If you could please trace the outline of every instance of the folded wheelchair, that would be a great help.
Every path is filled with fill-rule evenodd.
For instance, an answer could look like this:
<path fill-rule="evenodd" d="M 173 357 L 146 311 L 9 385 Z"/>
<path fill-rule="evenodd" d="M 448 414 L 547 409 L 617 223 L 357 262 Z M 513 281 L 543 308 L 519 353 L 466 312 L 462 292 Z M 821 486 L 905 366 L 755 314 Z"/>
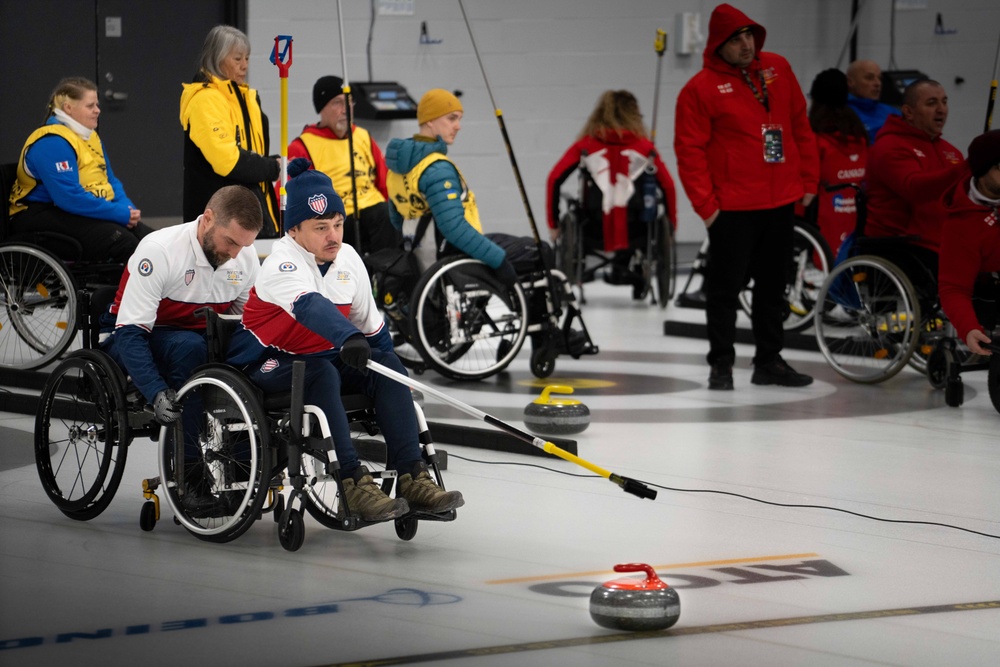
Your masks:
<path fill-rule="evenodd" d="M 165 428 L 154 422 L 152 410 L 109 355 L 96 349 L 96 315 L 108 304 L 83 293 L 81 301 L 92 305 L 83 323 L 85 349 L 73 352 L 56 367 L 43 388 L 36 417 L 35 440 L 36 464 L 45 493 L 61 512 L 75 520 L 90 520 L 101 514 L 114 497 L 122 478 L 129 446 L 136 436 L 157 437 L 159 476 L 143 480 L 144 503 L 140 515 L 140 528 L 152 531 L 160 517 L 160 496 L 165 497 L 176 522 L 201 540 L 224 543 L 236 539 L 265 514 L 271 513 L 278 527 L 279 542 L 286 550 L 296 551 L 304 541 L 304 511 L 327 528 L 352 531 L 371 524 L 360 519 L 346 503 L 326 416 L 304 400 L 304 366 L 298 361 L 288 393 L 265 395 L 235 368 L 215 361 L 197 369 L 177 394 L 183 417 Z M 369 398 L 362 396 L 344 396 L 343 401 L 354 431 L 374 436 L 378 432 Z M 209 310 L 206 333 L 210 359 L 222 359 L 233 321 L 220 318 Z M 456 518 L 455 510 L 441 513 L 414 511 L 394 520 L 397 536 L 407 541 L 415 536 L 419 520 L 450 521 Z M 438 459 L 422 410 L 416 404 L 422 455 L 438 484 L 444 488 Z M 386 494 L 393 489 L 395 473 L 370 463 Z M 359 454 L 364 454 L 373 442 L 359 443 Z"/>
<path fill-rule="evenodd" d="M 506 368 L 520 352 L 526 340 L 531 342 L 530 368 L 535 377 L 546 378 L 554 372 L 556 359 L 563 354 L 575 358 L 599 352 L 589 335 L 566 275 L 552 267 L 551 257 L 543 258 L 537 245 L 527 245 L 518 237 L 494 233 L 489 236 L 506 250 L 520 280 L 508 291 L 488 266 L 476 259 L 450 251 L 439 238 L 435 247 L 446 247 L 440 258 L 419 259 L 412 247 L 375 253 L 365 258 L 372 278 L 374 296 L 392 332 L 395 349 L 406 366 L 420 374 L 428 367 L 453 380 L 477 380 L 493 376 Z"/>

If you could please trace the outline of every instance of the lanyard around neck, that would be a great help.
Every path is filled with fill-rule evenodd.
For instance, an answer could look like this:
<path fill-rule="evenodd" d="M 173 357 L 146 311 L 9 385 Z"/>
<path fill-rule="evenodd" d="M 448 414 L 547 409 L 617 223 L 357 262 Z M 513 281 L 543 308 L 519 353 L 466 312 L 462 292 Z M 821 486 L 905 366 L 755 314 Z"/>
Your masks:
<path fill-rule="evenodd" d="M 740 69 L 744 79 L 751 89 L 755 97 L 765 108 L 769 113 L 769 99 L 767 87 L 764 75 L 762 70 L 760 70 L 760 76 L 761 90 L 758 90 L 746 69 Z"/>

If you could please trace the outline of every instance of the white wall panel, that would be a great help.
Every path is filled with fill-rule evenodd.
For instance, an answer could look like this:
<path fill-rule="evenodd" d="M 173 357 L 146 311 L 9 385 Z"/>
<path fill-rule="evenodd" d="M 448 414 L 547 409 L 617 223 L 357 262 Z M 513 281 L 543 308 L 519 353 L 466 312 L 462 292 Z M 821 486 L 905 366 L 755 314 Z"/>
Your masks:
<path fill-rule="evenodd" d="M 674 104 L 681 86 L 702 67 L 701 54 L 685 56 L 674 54 L 675 18 L 679 12 L 701 12 L 703 35 L 715 1 L 607 0 L 465 0 L 465 5 L 496 101 L 503 113 L 537 221 L 544 225 L 544 184 L 548 171 L 574 139 L 602 90 L 624 87 L 637 94 L 648 124 L 652 119 L 657 60 L 653 47 L 656 27 L 668 31 L 668 50 L 662 61 L 656 141 L 676 181 L 676 167 L 672 149 Z M 458 0 L 414 0 L 414 16 L 375 16 L 370 62 L 366 54 L 372 7 L 366 0 L 341 1 L 349 78 L 354 82 L 367 80 L 370 65 L 375 80 L 399 81 L 417 99 L 432 86 L 462 91 L 467 114 L 452 153 L 476 192 L 490 231 L 527 234 L 524 211 Z M 928 0 L 928 9 L 896 12 L 894 58 L 899 69 L 920 69 L 942 82 L 951 97 L 951 114 L 945 136 L 962 149 L 982 129 L 986 98 L 1000 25 L 1000 10 L 995 2 Z M 289 138 L 294 138 L 305 124 L 316 120 L 311 101 L 312 83 L 323 74 L 343 74 L 337 4 L 332 0 L 248 0 L 249 33 L 253 46 L 250 82 L 261 91 L 262 103 L 272 122 L 272 145 L 279 146 L 280 103 L 277 71 L 267 60 L 276 33 L 295 37 L 295 59 L 289 81 Z M 754 0 L 734 4 L 768 29 L 766 49 L 780 53 L 789 60 L 805 91 L 817 73 L 838 63 L 850 26 L 850 3 L 845 0 Z M 874 59 L 889 68 L 891 3 L 886 0 L 863 1 L 858 43 L 859 56 Z M 416 121 L 361 121 L 383 147 L 391 138 L 416 132 Z M 704 231 L 681 190 L 679 194 L 680 240 L 700 240 Z M 934 35 L 934 22 L 939 11 L 946 28 L 958 30 L 956 34 Z M 441 43 L 419 44 L 420 24 L 426 20 L 429 37 Z"/>

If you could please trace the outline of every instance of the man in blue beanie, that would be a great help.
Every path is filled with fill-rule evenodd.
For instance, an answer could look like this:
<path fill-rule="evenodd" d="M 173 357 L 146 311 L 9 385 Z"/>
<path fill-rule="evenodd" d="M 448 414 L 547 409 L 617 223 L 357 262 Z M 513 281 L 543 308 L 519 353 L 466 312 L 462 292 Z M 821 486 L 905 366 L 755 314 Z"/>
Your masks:
<path fill-rule="evenodd" d="M 369 277 L 358 251 L 343 242 L 345 209 L 327 174 L 308 169 L 309 161 L 299 158 L 290 165 L 284 228 L 286 235 L 273 244 L 244 310 L 241 328 L 234 334 L 229 353 L 229 363 L 243 367 L 251 380 L 268 393 L 286 391 L 291 383 L 292 361 L 305 359 L 307 401 L 322 409 L 330 425 L 348 508 L 366 522 L 396 519 L 411 510 L 445 512 L 464 505 L 461 492 L 444 490 L 435 482 L 421 456 L 416 416 L 408 387 L 366 369 L 369 359 L 405 375 L 406 371 L 393 350 L 390 336 L 372 296 Z M 386 440 L 389 464 L 398 473 L 397 498 L 388 498 L 367 468 L 361 465 L 351 440 L 348 419 L 340 397 L 342 393 L 363 394 L 373 398 L 378 425 Z"/>

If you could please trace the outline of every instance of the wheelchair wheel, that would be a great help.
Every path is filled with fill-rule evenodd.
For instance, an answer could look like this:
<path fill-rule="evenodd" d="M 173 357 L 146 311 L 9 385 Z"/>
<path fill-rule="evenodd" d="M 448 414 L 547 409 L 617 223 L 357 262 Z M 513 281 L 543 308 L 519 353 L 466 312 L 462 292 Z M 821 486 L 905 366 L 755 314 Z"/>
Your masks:
<path fill-rule="evenodd" d="M 439 261 L 430 267 L 417 283 L 411 313 L 411 329 L 415 334 L 414 343 L 427 365 L 446 377 L 457 380 L 478 380 L 495 374 L 507 367 L 521 349 L 529 326 L 525 296 L 520 284 L 509 292 L 497 282 L 490 269 L 478 260 L 465 257 L 451 257 Z"/>
<path fill-rule="evenodd" d="M 920 309 L 913 286 L 903 272 L 891 262 L 874 256 L 858 256 L 843 262 L 832 271 L 819 291 L 815 331 L 820 350 L 833 369 L 847 379 L 861 383 L 877 383 L 894 376 L 907 364 L 920 338 Z"/>
<path fill-rule="evenodd" d="M 45 365 L 62 355 L 72 341 L 76 329 L 77 307 L 77 292 L 74 279 L 59 259 L 41 248 L 28 244 L 0 245 L 0 367 L 19 369 L 34 369 Z"/>
<path fill-rule="evenodd" d="M 945 339 L 938 342 L 930 354 L 927 359 L 926 371 L 929 382 L 934 389 L 945 389 L 951 366 L 955 363 L 954 354 L 955 343 L 954 339 Z"/>
<path fill-rule="evenodd" d="M 814 225 L 797 219 L 793 225 L 793 250 L 787 269 L 788 270 L 785 297 L 789 307 L 782 327 L 787 331 L 800 332 L 812 325 L 818 301 L 819 290 L 834 264 L 831 250 L 819 231 Z M 741 307 L 748 316 L 752 313 L 752 283 L 741 292 L 739 298 Z"/>
<path fill-rule="evenodd" d="M 1000 357 L 995 353 L 990 356 L 988 374 L 988 391 L 993 406 L 996 411 L 1000 413 Z"/>
<path fill-rule="evenodd" d="M 676 255 L 676 246 L 673 235 L 673 231 L 668 220 L 663 217 L 659 217 L 651 228 L 649 236 L 649 247 L 644 260 L 643 273 L 653 292 L 653 301 L 659 305 L 661 309 L 665 308 L 673 297 L 676 287 L 677 266 Z"/>
<path fill-rule="evenodd" d="M 89 520 L 101 514 L 113 498 L 122 478 L 129 444 L 131 440 L 123 388 L 124 378 L 113 361 L 105 354 L 89 350 L 80 350 L 63 360 L 50 375 L 41 393 L 35 425 L 35 453 L 36 465 L 44 491 L 59 510 L 72 519 Z"/>
<path fill-rule="evenodd" d="M 586 260 L 583 244 L 583 236 L 580 229 L 581 221 L 577 212 L 572 207 L 560 219 L 558 223 L 559 234 L 556 252 L 556 268 L 560 269 L 566 276 L 569 283 L 576 286 L 584 281 Z"/>
<path fill-rule="evenodd" d="M 200 539 L 213 542 L 228 542 L 243 534 L 259 515 L 267 496 L 272 467 L 266 418 L 255 391 L 246 378 L 232 368 L 221 366 L 207 366 L 195 372 L 176 395 L 183 415 L 169 427 L 161 429 L 159 449 L 159 464 L 164 493 L 176 519 L 190 532 Z"/>

